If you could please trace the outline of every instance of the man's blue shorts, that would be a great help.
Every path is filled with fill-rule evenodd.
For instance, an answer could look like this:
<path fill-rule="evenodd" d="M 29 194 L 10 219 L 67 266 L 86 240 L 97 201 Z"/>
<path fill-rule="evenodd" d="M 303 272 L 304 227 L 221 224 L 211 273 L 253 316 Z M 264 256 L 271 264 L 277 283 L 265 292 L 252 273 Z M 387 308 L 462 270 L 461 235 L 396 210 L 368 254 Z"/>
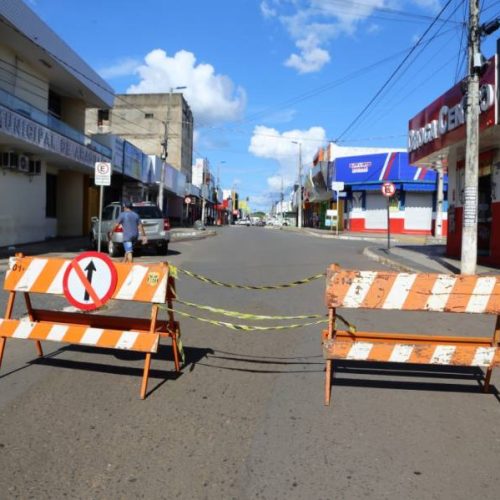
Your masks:
<path fill-rule="evenodd" d="M 131 241 L 125 241 L 127 242 L 123 242 L 124 249 L 125 253 L 129 253 L 133 251 L 133 242 Z"/>

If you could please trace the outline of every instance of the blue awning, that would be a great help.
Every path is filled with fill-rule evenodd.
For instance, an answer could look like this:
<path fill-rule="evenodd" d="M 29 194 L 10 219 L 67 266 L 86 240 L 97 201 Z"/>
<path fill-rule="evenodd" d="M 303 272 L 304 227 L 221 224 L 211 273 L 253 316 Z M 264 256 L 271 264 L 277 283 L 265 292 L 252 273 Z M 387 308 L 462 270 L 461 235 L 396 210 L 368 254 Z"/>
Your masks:
<path fill-rule="evenodd" d="M 416 182 L 393 182 L 396 188 L 396 189 L 406 191 L 431 192 L 436 191 L 436 183 Z M 352 191 L 380 191 L 382 186 L 383 182 L 376 182 L 367 184 L 369 183 L 352 184 L 346 185 L 346 189 L 350 189 Z M 443 191 L 447 191 L 447 184 L 445 183 L 443 187 Z"/>

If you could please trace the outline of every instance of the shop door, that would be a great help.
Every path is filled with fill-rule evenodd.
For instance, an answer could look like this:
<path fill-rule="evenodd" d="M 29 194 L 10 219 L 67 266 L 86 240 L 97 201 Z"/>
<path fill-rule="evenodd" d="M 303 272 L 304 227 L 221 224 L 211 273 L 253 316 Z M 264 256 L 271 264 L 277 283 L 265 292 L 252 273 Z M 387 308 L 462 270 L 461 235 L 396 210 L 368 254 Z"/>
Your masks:
<path fill-rule="evenodd" d="M 432 213 L 433 209 L 432 204 L 432 193 L 426 192 L 405 192 L 405 222 L 404 224 L 405 230 L 418 230 L 431 231 L 432 227 Z"/>
<path fill-rule="evenodd" d="M 377 192 L 372 193 L 368 192 L 366 194 L 366 203 L 365 228 L 368 229 L 387 230 L 387 200 L 381 193 Z"/>

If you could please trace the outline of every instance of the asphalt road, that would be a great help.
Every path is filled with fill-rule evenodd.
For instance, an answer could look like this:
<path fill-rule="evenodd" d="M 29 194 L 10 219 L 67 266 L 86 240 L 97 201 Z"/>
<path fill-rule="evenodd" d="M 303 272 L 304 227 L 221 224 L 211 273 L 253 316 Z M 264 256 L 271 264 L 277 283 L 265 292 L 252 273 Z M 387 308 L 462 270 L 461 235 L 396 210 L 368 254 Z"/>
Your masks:
<path fill-rule="evenodd" d="M 339 365 L 330 408 L 323 406 L 323 367 L 319 326 L 275 332 L 238 332 L 179 316 L 188 363 L 178 378 L 174 373 L 171 352 L 167 343 L 153 360 L 148 399 L 138 399 L 143 360 L 140 355 L 45 343 L 47 357 L 36 363 L 34 346 L 28 341 L 8 341 L 0 376 L 0 498 L 68 498 L 295 499 L 497 499 L 500 491 L 498 460 L 500 453 L 500 397 L 480 392 L 480 374 L 477 370 L 381 369 L 346 363 Z M 173 244 L 167 260 L 176 265 L 221 281 L 244 284 L 269 284 L 289 282 L 322 272 L 333 261 L 349 268 L 377 269 L 381 266 L 362 256 L 363 242 L 325 240 L 272 228 L 223 227 L 215 238 Z M 323 278 L 299 287 L 277 291 L 249 291 L 216 287 L 181 275 L 177 286 L 180 299 L 237 311 L 274 315 L 325 314 Z M 360 328 L 382 327 L 388 331 L 415 331 L 448 334 L 489 334 L 493 327 L 492 317 L 424 313 L 357 313 L 346 316 Z M 149 313 L 143 305 L 114 302 L 105 313 L 130 316 Z M 42 296 L 35 305 L 60 309 L 68 305 L 63 300 Z M 216 319 L 231 320 L 181 307 L 186 312 Z M 493 386 L 500 387 L 499 371 L 492 377 Z M 24 313 L 21 301 L 15 307 L 15 316 Z M 0 306 L 5 307 L 6 294 L 0 293 Z M 140 260 L 156 260 L 155 256 L 143 256 Z"/>

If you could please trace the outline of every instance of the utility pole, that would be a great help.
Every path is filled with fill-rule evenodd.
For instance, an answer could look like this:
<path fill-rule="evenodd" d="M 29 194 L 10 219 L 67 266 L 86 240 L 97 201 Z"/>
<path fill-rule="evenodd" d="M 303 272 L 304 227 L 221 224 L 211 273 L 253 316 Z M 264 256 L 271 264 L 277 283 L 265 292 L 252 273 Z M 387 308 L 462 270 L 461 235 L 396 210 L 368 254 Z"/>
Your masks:
<path fill-rule="evenodd" d="M 179 86 L 177 87 L 171 87 L 168 96 L 167 111 L 167 115 L 165 123 L 164 132 L 164 138 L 162 144 L 162 153 L 161 157 L 162 161 L 160 176 L 160 183 L 158 197 L 158 205 L 163 214 L 164 193 L 165 175 L 165 163 L 167 159 L 168 155 L 168 149 L 169 129 L 170 123 L 171 103 L 174 90 L 181 90 L 187 88 L 184 86 Z"/>
<path fill-rule="evenodd" d="M 461 259 L 461 273 L 467 275 L 475 274 L 477 261 L 477 224 L 478 202 L 478 161 L 479 139 L 479 76 L 481 65 L 479 17 L 479 0 L 469 0 L 469 33 L 468 56 L 468 73 L 466 119 L 466 143 L 465 166 L 464 199 L 462 230 Z"/>
<path fill-rule="evenodd" d="M 299 146 L 298 161 L 298 199 L 297 222 L 297 227 L 303 227 L 303 214 L 302 207 L 303 203 L 302 196 L 302 161 L 301 142 L 297 141 L 291 141 Z"/>

